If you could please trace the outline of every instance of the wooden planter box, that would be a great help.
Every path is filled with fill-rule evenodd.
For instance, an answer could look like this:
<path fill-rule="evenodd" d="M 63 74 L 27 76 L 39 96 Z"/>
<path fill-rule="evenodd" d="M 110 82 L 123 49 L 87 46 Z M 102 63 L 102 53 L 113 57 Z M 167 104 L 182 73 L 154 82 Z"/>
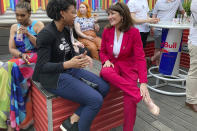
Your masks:
<path fill-rule="evenodd" d="M 46 91 L 39 83 L 33 82 L 32 93 L 33 108 L 34 122 L 34 128 L 38 131 L 60 131 L 60 126 L 62 122 L 76 110 L 79 105 L 79 104 L 73 102 L 56 96 Z M 119 126 L 123 124 L 123 92 L 115 87 L 111 87 L 109 93 L 105 99 L 102 107 L 100 111 L 93 122 L 92 126 L 91 127 L 91 131 L 107 131 L 111 129 Z M 101 66 L 100 62 L 96 61 L 94 61 L 94 65 L 93 69 L 91 69 L 92 72 L 96 72 L 97 76 L 99 72 L 101 67 Z"/>
<path fill-rule="evenodd" d="M 57 97 L 52 94 L 41 88 L 40 84 L 34 82 L 32 89 L 33 112 L 34 116 L 34 128 L 38 131 L 60 131 L 59 127 L 62 122 L 75 111 L 79 104 L 73 102 L 59 97 Z M 104 102 L 102 108 L 97 116 L 93 122 L 92 126 L 91 127 L 91 131 L 107 131 L 111 129 L 119 126 L 123 124 L 123 93 L 119 89 L 112 87 L 110 90 L 110 92 L 104 100 Z"/>

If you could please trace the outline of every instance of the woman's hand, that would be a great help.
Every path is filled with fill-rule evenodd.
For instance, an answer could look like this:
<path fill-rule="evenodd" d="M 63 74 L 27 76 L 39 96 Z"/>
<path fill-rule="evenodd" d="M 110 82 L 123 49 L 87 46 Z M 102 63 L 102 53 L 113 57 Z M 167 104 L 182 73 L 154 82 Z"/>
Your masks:
<path fill-rule="evenodd" d="M 95 23 L 95 24 L 94 28 L 97 33 L 100 29 L 100 27 L 98 23 Z"/>
<path fill-rule="evenodd" d="M 90 36 L 86 36 L 86 40 L 87 39 L 91 41 L 94 41 L 94 37 Z"/>
<path fill-rule="evenodd" d="M 114 68 L 114 64 L 112 63 L 108 60 L 104 63 L 103 67 L 110 67 Z"/>
<path fill-rule="evenodd" d="M 73 45 L 84 48 L 84 46 L 81 42 L 77 41 L 76 40 L 73 44 Z"/>
<path fill-rule="evenodd" d="M 19 30 L 21 33 L 26 35 L 27 37 L 29 34 L 29 33 L 27 29 L 27 28 L 22 25 L 21 25 L 19 29 Z"/>
<path fill-rule="evenodd" d="M 142 99 L 147 101 L 145 102 L 151 102 L 151 100 L 149 92 L 147 88 L 147 84 L 145 83 L 141 83 L 140 88 L 140 90 L 141 96 L 144 98 Z"/>
<path fill-rule="evenodd" d="M 27 64 L 31 64 L 30 63 L 29 61 L 30 57 L 28 54 L 24 53 L 22 54 L 22 58 Z"/>
<path fill-rule="evenodd" d="M 71 60 L 67 61 L 66 61 L 63 63 L 64 69 L 75 68 L 83 68 L 89 65 L 89 61 L 90 61 L 88 57 L 86 55 L 87 52 L 84 52 L 86 53 L 76 56 L 74 56 Z"/>
<path fill-rule="evenodd" d="M 93 67 L 93 62 L 91 57 L 85 54 L 87 54 L 87 51 L 83 52 L 85 53 L 78 55 L 82 57 L 80 58 L 84 58 L 88 60 L 88 65 L 86 66 Z M 83 68 L 84 68 L 84 67 L 83 66 Z"/>
<path fill-rule="evenodd" d="M 86 57 L 81 57 L 80 55 L 78 56 L 73 57 L 70 61 L 72 65 L 71 68 L 84 68 L 89 65 L 89 59 Z"/>
<path fill-rule="evenodd" d="M 148 18 L 147 21 L 148 23 L 155 24 L 159 22 L 159 18 Z"/>

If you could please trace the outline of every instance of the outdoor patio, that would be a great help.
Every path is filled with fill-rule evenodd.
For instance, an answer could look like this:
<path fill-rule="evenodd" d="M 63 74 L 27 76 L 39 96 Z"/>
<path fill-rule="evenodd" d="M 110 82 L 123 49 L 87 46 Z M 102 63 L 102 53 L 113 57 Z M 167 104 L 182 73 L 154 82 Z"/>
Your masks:
<path fill-rule="evenodd" d="M 155 102 L 155 103 L 159 105 L 160 109 L 160 116 L 156 117 L 150 114 L 143 102 L 138 103 L 137 116 L 134 131 L 197 131 L 197 114 L 189 109 L 189 108 L 185 106 L 185 96 L 178 97 L 176 96 L 170 96 L 164 95 L 150 91 L 151 96 Z M 2 61 L 6 61 L 12 56 L 8 55 L 0 55 L 0 60 Z M 111 131 L 123 131 L 122 127 L 123 126 L 112 129 Z M 179 91 L 179 89 L 175 89 L 171 87 L 165 87 L 165 90 L 168 90 Z M 34 127 L 22 131 L 34 131 Z M 148 81 L 152 84 L 154 81 L 151 77 Z"/>

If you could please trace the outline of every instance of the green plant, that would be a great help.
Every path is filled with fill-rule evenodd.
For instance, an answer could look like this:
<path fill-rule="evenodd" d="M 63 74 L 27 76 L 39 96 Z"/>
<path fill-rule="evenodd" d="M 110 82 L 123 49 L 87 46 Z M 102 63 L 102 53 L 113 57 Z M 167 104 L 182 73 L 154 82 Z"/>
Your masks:
<path fill-rule="evenodd" d="M 183 7 L 185 11 L 187 14 L 187 16 L 190 16 L 191 14 L 190 5 L 191 7 L 191 0 L 189 0 L 183 3 Z"/>

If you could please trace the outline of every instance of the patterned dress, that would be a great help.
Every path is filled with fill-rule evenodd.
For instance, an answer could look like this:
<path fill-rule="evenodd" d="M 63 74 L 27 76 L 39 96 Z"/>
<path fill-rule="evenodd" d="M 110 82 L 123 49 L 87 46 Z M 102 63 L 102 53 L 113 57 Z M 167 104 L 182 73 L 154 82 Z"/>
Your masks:
<path fill-rule="evenodd" d="M 0 128 L 6 128 L 7 126 L 5 121 L 10 119 L 10 123 L 12 128 L 16 128 L 16 130 L 19 130 L 19 126 L 26 118 L 27 109 L 28 107 L 28 111 L 32 112 L 31 108 L 26 106 L 32 106 L 31 101 L 31 92 L 29 89 L 31 86 L 31 78 L 33 74 L 37 58 L 36 49 L 27 36 L 23 34 L 23 41 L 18 41 L 16 38 L 17 33 L 14 38 L 15 43 L 16 47 L 19 51 L 23 53 L 27 53 L 30 57 L 31 58 L 27 61 L 31 62 L 27 64 L 23 59 L 19 58 L 14 58 L 8 61 L 6 67 L 3 63 L 4 67 L 0 68 Z M 33 21 L 31 25 L 27 27 L 28 32 L 33 35 L 37 36 L 36 32 L 33 29 L 34 25 L 38 22 L 37 21 Z M 4 91 L 6 97 L 3 97 L 6 99 L 1 99 L 1 95 Z M 20 28 L 21 24 L 17 24 L 18 28 Z M 3 82 L 2 84 L 1 82 L 2 80 Z M 33 116 L 32 119 L 33 121 Z"/>

